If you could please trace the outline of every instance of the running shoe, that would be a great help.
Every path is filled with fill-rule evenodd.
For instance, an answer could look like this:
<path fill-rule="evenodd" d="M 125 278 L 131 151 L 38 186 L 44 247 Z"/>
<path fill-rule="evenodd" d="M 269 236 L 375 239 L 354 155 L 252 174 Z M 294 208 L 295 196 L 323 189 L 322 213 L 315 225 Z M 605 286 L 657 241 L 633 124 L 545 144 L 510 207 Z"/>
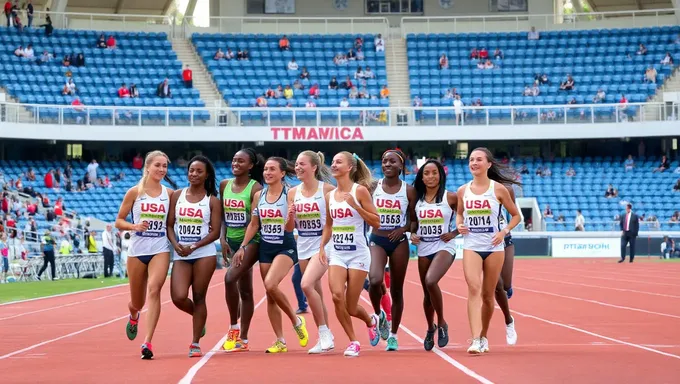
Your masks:
<path fill-rule="evenodd" d="M 397 338 L 393 336 L 389 336 L 387 340 L 387 344 L 386 351 L 397 351 L 398 349 L 398 343 Z"/>
<path fill-rule="evenodd" d="M 236 342 L 235 346 L 236 347 L 229 351 L 232 352 L 245 352 L 249 351 L 249 342 L 245 341 L 240 338 L 238 338 Z"/>
<path fill-rule="evenodd" d="M 153 358 L 152 346 L 151 343 L 144 343 L 141 347 L 141 359 L 148 360 L 154 359 Z"/>
<path fill-rule="evenodd" d="M 370 316 L 372 317 L 374 323 L 372 326 L 368 327 L 368 333 L 371 346 L 375 346 L 379 343 L 380 339 L 380 335 L 378 330 L 379 318 L 379 317 L 374 314 Z"/>
<path fill-rule="evenodd" d="M 201 357 L 202 355 L 202 353 L 199 344 L 195 343 L 192 343 L 190 346 L 189 353 L 189 357 Z"/>
<path fill-rule="evenodd" d="M 223 345 L 223 350 L 228 351 L 229 351 L 233 350 L 236 346 L 236 342 L 239 338 L 240 334 L 240 329 L 230 329 L 228 332 L 227 338 Z"/>
<path fill-rule="evenodd" d="M 130 316 L 126 325 L 126 332 L 128 339 L 132 341 L 136 338 L 138 331 L 139 313 L 137 319 L 132 319 L 132 317 Z"/>
<path fill-rule="evenodd" d="M 489 348 L 488 339 L 485 337 L 481 337 L 480 340 L 480 352 L 483 353 L 489 352 Z"/>
<path fill-rule="evenodd" d="M 513 289 L 511 286 L 506 292 L 508 300 L 509 299 L 512 297 L 513 293 Z"/>
<path fill-rule="evenodd" d="M 508 345 L 515 345 L 517 341 L 518 336 L 516 331 L 515 328 L 515 324 L 514 317 L 511 316 L 512 321 L 511 323 L 506 325 L 506 341 Z"/>
<path fill-rule="evenodd" d="M 379 317 L 379 330 L 380 336 L 383 340 L 387 340 L 389 336 L 390 328 L 390 326 L 386 318 L 386 314 L 384 310 L 381 309 L 381 311 Z"/>
<path fill-rule="evenodd" d="M 308 332 L 306 328 L 306 322 L 304 317 L 302 316 L 297 316 L 300 321 L 300 325 L 294 326 L 294 329 L 299 339 L 300 347 L 304 347 L 308 344 L 309 338 Z"/>
<path fill-rule="evenodd" d="M 266 350 L 266 353 L 284 353 L 288 351 L 287 348 L 286 344 L 285 344 L 279 340 L 277 340 L 273 345 Z"/>
<path fill-rule="evenodd" d="M 321 340 L 319 336 L 319 339 L 315 345 L 310 349 L 308 350 L 308 354 L 320 354 L 324 352 L 321 345 Z"/>
<path fill-rule="evenodd" d="M 360 346 L 359 342 L 354 341 L 353 343 L 352 341 L 344 352 L 344 356 L 349 357 L 358 357 L 360 353 Z"/>
<path fill-rule="evenodd" d="M 481 352 L 481 343 L 480 338 L 474 338 L 471 343 L 467 351 L 470 354 L 480 354 Z"/>
<path fill-rule="evenodd" d="M 448 343 L 449 341 L 448 328 L 448 324 L 446 324 L 442 327 L 438 327 L 438 347 L 441 348 L 445 347 Z"/>
<path fill-rule="evenodd" d="M 333 336 L 330 330 L 325 331 L 319 331 L 319 339 L 316 345 L 307 352 L 310 354 L 319 354 L 330 351 L 330 350 L 334 349 L 334 343 Z"/>
<path fill-rule="evenodd" d="M 431 351 L 434 347 L 435 342 L 434 341 L 434 335 L 437 328 L 435 324 L 432 329 L 428 329 L 423 343 L 426 351 Z"/>

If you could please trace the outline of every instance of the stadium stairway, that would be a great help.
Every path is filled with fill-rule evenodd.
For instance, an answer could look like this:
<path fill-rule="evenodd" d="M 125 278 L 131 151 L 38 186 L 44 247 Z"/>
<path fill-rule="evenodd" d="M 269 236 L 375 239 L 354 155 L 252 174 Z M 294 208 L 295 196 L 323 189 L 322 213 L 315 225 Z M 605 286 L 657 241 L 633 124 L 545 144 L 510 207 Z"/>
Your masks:
<path fill-rule="evenodd" d="M 664 92 L 680 92 L 680 68 L 675 68 L 669 77 L 666 78 L 663 85 L 650 100 L 649 102 L 662 103 L 664 99 Z M 661 110 L 655 106 L 646 106 L 644 110 L 644 116 L 646 121 L 656 121 L 661 120 Z"/>
<path fill-rule="evenodd" d="M 189 66 L 193 72 L 193 87 L 199 92 L 200 97 L 208 108 L 219 107 L 224 107 L 225 105 L 223 96 L 219 92 L 208 71 L 189 40 L 184 38 L 171 38 L 172 47 L 178 58 L 182 63 L 184 67 Z M 216 118 L 215 112 L 211 110 L 211 118 L 208 124 L 213 125 Z"/>
<path fill-rule="evenodd" d="M 411 105 L 410 98 L 410 88 L 406 42 L 404 38 L 398 34 L 392 34 L 386 43 L 386 51 L 385 58 L 388 86 L 390 93 L 390 107 L 407 107 Z M 397 121 L 396 116 L 392 116 L 393 121 Z M 393 110 L 395 114 L 399 112 Z"/>
<path fill-rule="evenodd" d="M 7 112 L 6 121 L 9 122 L 30 122 L 34 121 L 34 116 L 24 107 L 22 106 L 17 109 L 12 108 L 11 111 L 19 111 L 15 114 L 16 113 Z M 20 103 L 16 98 L 11 96 L 7 89 L 0 87 L 0 93 L 4 93 L 7 101 L 11 103 Z"/>

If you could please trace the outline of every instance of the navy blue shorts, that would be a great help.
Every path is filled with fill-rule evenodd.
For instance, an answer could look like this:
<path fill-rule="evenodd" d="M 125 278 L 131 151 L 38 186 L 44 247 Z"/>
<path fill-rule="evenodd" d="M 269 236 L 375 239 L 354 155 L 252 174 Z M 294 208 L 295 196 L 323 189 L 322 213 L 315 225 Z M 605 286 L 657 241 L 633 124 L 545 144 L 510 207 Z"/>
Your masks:
<path fill-rule="evenodd" d="M 432 261 L 433 261 L 435 257 L 440 251 L 433 254 L 425 256 L 422 256 Z M 455 260 L 456 255 L 454 254 L 452 254 L 446 250 L 442 250 L 444 251 L 450 255 L 451 255 L 454 260 Z"/>
<path fill-rule="evenodd" d="M 156 255 L 143 255 L 141 256 L 136 256 L 137 259 L 146 265 L 148 265 L 150 262 Z"/>
<path fill-rule="evenodd" d="M 285 232 L 284 239 L 282 244 L 267 243 L 263 238 L 260 242 L 258 262 L 265 264 L 269 264 L 273 263 L 274 259 L 277 255 L 285 255 L 291 258 L 294 264 L 298 264 L 297 246 L 293 232 Z"/>
<path fill-rule="evenodd" d="M 512 235 L 509 235 L 504 238 L 505 248 L 506 246 L 506 248 L 510 246 L 514 245 L 512 237 Z"/>
<path fill-rule="evenodd" d="M 384 249 L 388 257 L 392 255 L 398 246 L 402 243 L 407 240 L 405 235 L 397 241 L 393 242 L 387 237 L 376 235 L 372 233 L 369 238 L 369 242 L 370 246 L 376 246 L 380 247 Z"/>

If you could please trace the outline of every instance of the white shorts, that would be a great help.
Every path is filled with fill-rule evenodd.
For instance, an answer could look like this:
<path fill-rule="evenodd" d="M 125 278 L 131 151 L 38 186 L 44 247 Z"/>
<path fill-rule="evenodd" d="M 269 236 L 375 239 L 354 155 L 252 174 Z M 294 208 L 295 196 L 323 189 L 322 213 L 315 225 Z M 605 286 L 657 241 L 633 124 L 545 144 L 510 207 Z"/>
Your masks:
<path fill-rule="evenodd" d="M 298 247 L 298 260 L 309 260 L 314 256 L 318 254 L 319 250 L 318 248 L 316 249 L 300 250 Z M 331 242 L 330 242 L 325 246 L 326 255 L 330 255 L 331 251 Z"/>
<path fill-rule="evenodd" d="M 337 252 L 333 252 L 328 254 L 329 262 L 329 266 L 337 266 L 342 267 L 346 269 L 353 269 L 368 272 L 370 268 L 371 261 L 371 257 L 370 252 L 349 252 L 346 254 L 340 254 L 340 256 Z"/>

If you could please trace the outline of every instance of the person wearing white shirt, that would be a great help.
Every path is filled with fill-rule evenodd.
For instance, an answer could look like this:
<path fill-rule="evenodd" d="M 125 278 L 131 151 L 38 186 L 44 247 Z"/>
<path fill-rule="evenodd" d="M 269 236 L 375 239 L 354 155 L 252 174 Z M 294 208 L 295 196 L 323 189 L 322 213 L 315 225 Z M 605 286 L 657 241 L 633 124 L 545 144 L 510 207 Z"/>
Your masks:
<path fill-rule="evenodd" d="M 24 52 L 23 56 L 30 59 L 34 58 L 34 51 L 32 47 L 33 46 L 29 44 L 24 51 Z"/>
<path fill-rule="evenodd" d="M 539 31 L 538 33 L 535 29 L 535 27 L 531 27 L 531 31 L 528 34 L 528 40 L 539 40 L 540 38 Z"/>
<path fill-rule="evenodd" d="M 384 40 L 381 35 L 382 34 L 378 34 L 375 38 L 374 40 L 375 50 L 377 52 L 384 52 L 385 48 L 385 44 Z"/>
<path fill-rule="evenodd" d="M 460 95 L 456 95 L 453 104 L 456 117 L 456 125 L 458 125 L 461 123 L 461 119 L 463 114 L 463 107 L 464 105 L 460 98 Z"/>
<path fill-rule="evenodd" d="M 585 219 L 581 212 L 581 210 L 577 210 L 577 213 L 575 221 L 575 231 L 585 231 Z"/>
<path fill-rule="evenodd" d="M 127 267 L 126 269 L 127 262 L 128 252 L 131 235 L 127 230 L 122 234 L 121 239 L 120 262 L 121 269 L 121 273 L 123 277 L 127 277 Z"/>
<path fill-rule="evenodd" d="M 93 159 L 86 169 L 90 184 L 91 183 L 95 183 L 97 179 L 97 170 L 99 165 L 95 159 Z"/>
<path fill-rule="evenodd" d="M 349 107 L 349 103 L 347 99 L 348 98 L 343 98 L 341 101 L 339 106 L 342 108 L 346 108 Z"/>
<path fill-rule="evenodd" d="M 104 276 L 108 277 L 112 276 L 113 272 L 114 262 L 114 248 L 112 231 L 112 227 L 110 224 L 106 226 L 106 230 L 102 232 L 102 244 L 104 259 Z"/>
<path fill-rule="evenodd" d="M 316 108 L 316 104 L 312 100 L 308 100 L 306 103 L 306 108 Z"/>
<path fill-rule="evenodd" d="M 299 67 L 297 63 L 293 57 L 290 62 L 289 62 L 287 66 L 288 70 L 292 71 L 296 71 L 300 68 Z"/>

